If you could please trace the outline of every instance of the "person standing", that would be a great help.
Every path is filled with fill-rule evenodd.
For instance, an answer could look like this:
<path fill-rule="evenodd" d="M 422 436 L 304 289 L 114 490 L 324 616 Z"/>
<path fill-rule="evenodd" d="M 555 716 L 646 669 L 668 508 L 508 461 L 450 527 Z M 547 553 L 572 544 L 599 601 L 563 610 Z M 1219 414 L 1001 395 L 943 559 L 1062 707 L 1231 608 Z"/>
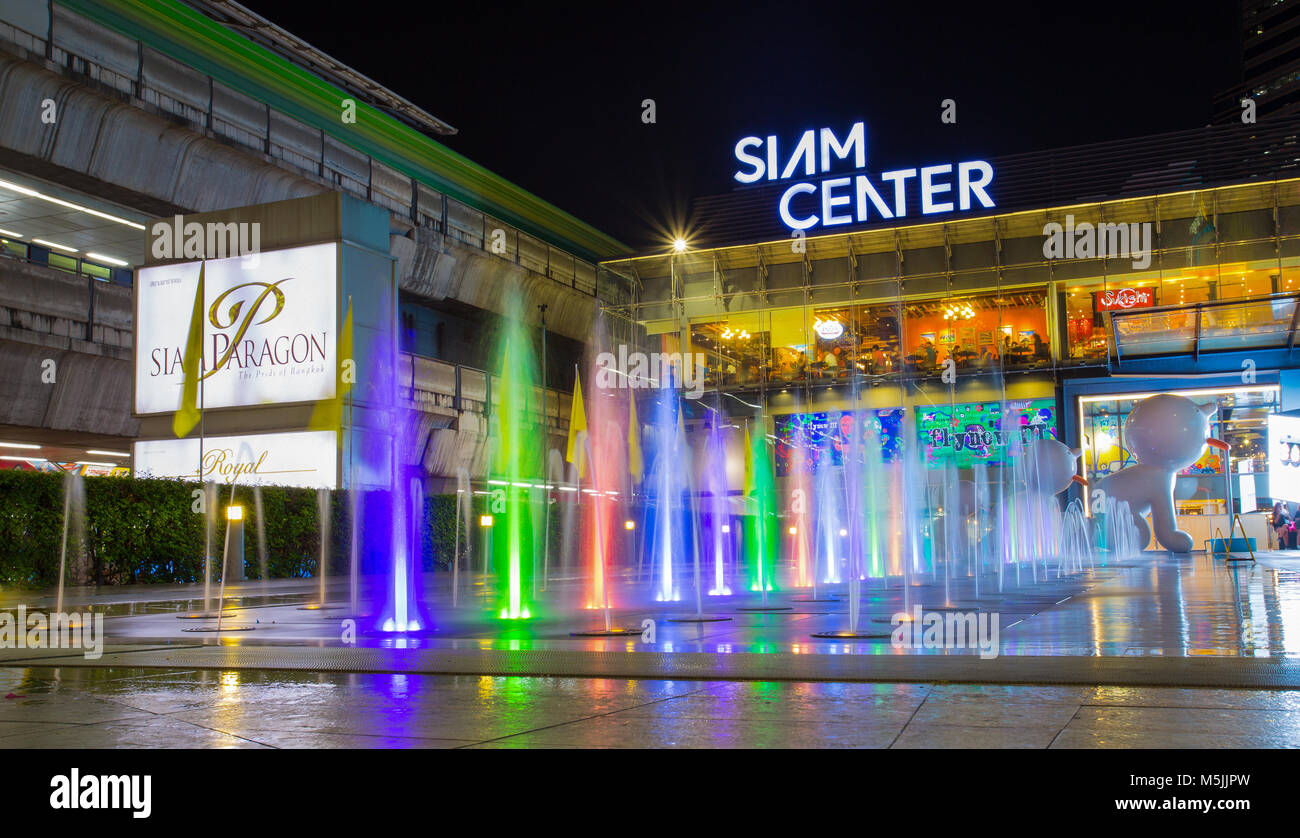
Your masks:
<path fill-rule="evenodd" d="M 1292 530 L 1293 522 L 1287 505 L 1281 501 L 1275 501 L 1271 522 L 1277 537 L 1278 549 L 1283 550 L 1289 549 L 1292 536 Z"/>

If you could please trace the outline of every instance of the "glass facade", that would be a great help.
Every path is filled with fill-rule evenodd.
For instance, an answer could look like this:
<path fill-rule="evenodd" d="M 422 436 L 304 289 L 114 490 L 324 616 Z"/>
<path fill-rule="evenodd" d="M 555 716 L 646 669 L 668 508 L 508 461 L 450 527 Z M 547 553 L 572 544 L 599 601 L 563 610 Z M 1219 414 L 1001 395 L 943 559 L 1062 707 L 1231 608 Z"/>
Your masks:
<path fill-rule="evenodd" d="M 739 428 L 760 410 L 777 445 L 778 483 L 798 470 L 781 462 L 781 451 L 851 427 L 854 415 L 878 422 L 882 438 L 918 437 L 930 472 L 951 461 L 963 479 L 973 479 L 975 465 L 999 468 L 1008 439 L 1050 436 L 1084 450 L 1080 471 L 1095 478 L 1127 464 L 1121 428 L 1135 395 L 1062 397 L 1067 379 L 1103 379 L 1134 361 L 1292 347 L 1300 319 L 1300 178 L 782 241 L 659 254 L 603 263 L 600 274 L 618 274 L 635 291 L 631 300 L 606 306 L 607 315 L 632 327 L 640 350 L 694 354 L 705 365 L 704 398 L 685 403 L 688 432 L 725 416 Z M 1262 384 L 1204 396 L 1218 403 L 1214 433 L 1232 444 L 1233 508 L 1249 513 L 1271 504 L 1259 430 L 1280 404 L 1280 387 Z M 1222 464 L 1212 448 L 1206 459 L 1178 477 L 1179 516 L 1213 516 L 1227 505 Z"/>
<path fill-rule="evenodd" d="M 1105 366 L 1121 352 L 1147 341 L 1150 354 L 1241 348 L 1290 335 L 1300 285 L 1300 180 L 1285 180 L 926 224 L 641 257 L 603 263 L 601 271 L 622 274 L 639 293 L 630 302 L 609 307 L 612 313 L 644 328 L 651 351 L 698 352 L 706 359 L 708 387 L 725 390 L 834 384 L 856 376 L 873 382 L 935 378 L 950 369 L 959 377 Z M 1056 229 L 1068 241 L 1057 251 L 1048 243 Z"/>

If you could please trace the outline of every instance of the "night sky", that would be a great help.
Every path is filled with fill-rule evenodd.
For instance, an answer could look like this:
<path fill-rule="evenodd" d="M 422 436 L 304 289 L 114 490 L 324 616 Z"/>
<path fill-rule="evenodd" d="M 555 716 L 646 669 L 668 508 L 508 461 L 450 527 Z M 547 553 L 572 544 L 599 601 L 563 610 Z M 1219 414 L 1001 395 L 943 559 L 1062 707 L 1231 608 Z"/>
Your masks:
<path fill-rule="evenodd" d="M 692 197 L 731 191 L 735 141 L 750 134 L 791 138 L 804 129 L 825 126 L 844 132 L 854 121 L 866 121 L 869 170 L 999 155 L 1204 126 L 1210 121 L 1213 96 L 1239 81 L 1237 5 L 1229 0 L 1111 4 L 983 3 L 858 3 L 634 4 L 498 6 L 487 2 L 392 2 L 373 0 L 351 8 L 345 24 L 321 4 L 244 0 L 245 5 L 454 125 L 460 132 L 443 143 L 639 250 L 661 247 L 669 232 L 687 224 Z M 940 124 L 940 100 L 956 99 L 958 124 Z M 641 123 L 641 101 L 656 100 L 657 123 Z"/>

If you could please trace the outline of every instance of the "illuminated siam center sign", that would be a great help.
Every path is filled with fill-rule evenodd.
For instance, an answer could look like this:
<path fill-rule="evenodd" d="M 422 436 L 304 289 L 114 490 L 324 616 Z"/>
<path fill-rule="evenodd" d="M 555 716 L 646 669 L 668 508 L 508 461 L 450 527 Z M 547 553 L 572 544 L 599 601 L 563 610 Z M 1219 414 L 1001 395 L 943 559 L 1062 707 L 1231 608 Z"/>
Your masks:
<path fill-rule="evenodd" d="M 924 216 L 996 206 L 987 189 L 993 179 L 993 168 L 988 162 L 977 160 L 887 171 L 874 178 L 862 171 L 866 166 L 865 124 L 857 121 L 842 138 L 830 128 L 805 131 L 788 150 L 783 148 L 775 135 L 744 137 L 736 143 L 734 153 L 741 167 L 733 176 L 738 183 L 781 182 L 798 179 L 784 190 L 776 207 L 783 223 L 792 230 L 803 231 L 818 228 L 901 218 L 917 214 Z M 814 176 L 831 174 L 833 168 L 843 169 L 847 164 L 861 173 L 808 181 Z"/>
<path fill-rule="evenodd" d="M 338 279 L 338 244 L 328 243 L 244 256 L 142 268 L 137 273 L 135 384 L 135 411 L 142 415 L 171 412 L 179 408 L 184 381 L 185 351 L 202 266 L 204 281 L 202 308 L 202 402 L 206 409 L 322 400 L 335 395 Z"/>

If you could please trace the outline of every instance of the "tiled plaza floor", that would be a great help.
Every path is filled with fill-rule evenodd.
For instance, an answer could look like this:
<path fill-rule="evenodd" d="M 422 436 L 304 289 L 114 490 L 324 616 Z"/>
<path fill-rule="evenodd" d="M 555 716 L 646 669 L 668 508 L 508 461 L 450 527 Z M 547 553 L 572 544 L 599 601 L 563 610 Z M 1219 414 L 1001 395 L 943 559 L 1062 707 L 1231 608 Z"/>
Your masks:
<path fill-rule="evenodd" d="M 706 611 L 731 618 L 715 623 L 672 623 L 695 604 L 637 602 L 631 584 L 622 589 L 615 625 L 655 621 L 657 639 L 570 637 L 571 630 L 599 626 L 601 614 L 573 607 L 582 584 L 555 582 L 535 620 L 517 627 L 484 617 L 486 599 L 467 584 L 453 609 L 444 577 L 425 577 L 424 597 L 436 631 L 407 639 L 365 634 L 348 643 L 339 636 L 344 612 L 302 610 L 320 594 L 313 579 L 231 585 L 227 626 L 255 629 L 223 636 L 182 632 L 203 622 L 175 618 L 202 605 L 198 585 L 67 590 L 64 609 L 103 612 L 109 649 L 102 660 L 85 660 L 75 651 L 0 650 L 0 748 L 165 747 L 516 747 L 1221 748 L 1300 747 L 1300 556 L 1274 553 L 1255 563 L 1226 564 L 1202 555 L 1145 554 L 1134 560 L 996 586 L 996 578 L 922 578 L 907 586 L 867 581 L 859 627 L 880 637 L 816 641 L 812 633 L 845 628 L 849 612 L 841 589 L 834 600 L 810 602 L 806 592 L 773 593 L 771 604 L 789 606 L 770 614 L 743 611 L 756 595 L 707 602 Z M 999 658 L 982 663 L 971 649 L 893 649 L 888 638 L 890 615 L 916 603 L 927 609 L 947 606 L 999 615 Z M 53 592 L 0 592 L 0 610 L 53 607 Z M 334 580 L 329 598 L 340 604 L 348 593 Z"/>
<path fill-rule="evenodd" d="M 539 597 L 536 618 L 516 626 L 491 618 L 483 587 L 466 583 L 455 606 L 450 602 L 447 574 L 425 574 L 422 586 L 426 621 L 437 630 L 412 643 L 423 648 L 561 649 L 621 652 L 642 651 L 835 653 L 878 654 L 889 646 L 890 616 L 900 611 L 948 607 L 998 616 L 1000 655 L 1300 657 L 1300 552 L 1260 554 L 1260 561 L 1228 564 L 1201 554 L 1146 553 L 1121 563 L 1099 564 L 1080 573 L 1057 575 L 1048 569 L 1024 570 L 1018 583 L 1009 574 L 999 592 L 997 577 L 919 577 L 905 589 L 900 580 L 863 582 L 859 630 L 882 636 L 842 642 L 813 639 L 812 634 L 849 628 L 846 585 L 819 592 L 832 600 L 811 602 L 807 589 L 774 593 L 769 603 L 789 607 L 773 613 L 746 613 L 737 606 L 758 605 L 756 594 L 703 599 L 704 612 L 730 618 L 712 623 L 676 623 L 668 619 L 693 613 L 693 596 L 676 603 L 645 602 L 644 584 L 625 583 L 616 591 L 613 621 L 616 626 L 639 627 L 646 618 L 656 622 L 657 638 L 654 645 L 633 643 L 629 638 L 574 638 L 570 631 L 601 627 L 601 613 L 576 606 L 585 593 L 581 581 L 555 582 Z M 298 607 L 320 597 L 313 579 L 231 584 L 225 602 L 234 615 L 223 623 L 229 628 L 251 627 L 255 630 L 229 636 L 251 645 L 340 645 L 340 626 L 347 608 L 311 612 Z M 64 610 L 89 608 L 105 614 L 110 643 L 214 642 L 213 637 L 181 631 L 196 625 L 175 616 L 203 608 L 201 585 L 175 585 L 68 591 Z M 53 592 L 0 591 L 0 610 L 53 607 Z M 331 580 L 330 599 L 341 607 L 349 597 L 343 580 Z M 385 637 L 359 636 L 356 645 L 384 645 Z"/>
<path fill-rule="evenodd" d="M 799 748 L 822 747 L 889 748 L 1300 748 L 1300 691 L 888 683 L 720 682 L 388 674 L 364 674 L 9 667 L 0 670 L 0 724 L 0 748 L 523 748 Z"/>

